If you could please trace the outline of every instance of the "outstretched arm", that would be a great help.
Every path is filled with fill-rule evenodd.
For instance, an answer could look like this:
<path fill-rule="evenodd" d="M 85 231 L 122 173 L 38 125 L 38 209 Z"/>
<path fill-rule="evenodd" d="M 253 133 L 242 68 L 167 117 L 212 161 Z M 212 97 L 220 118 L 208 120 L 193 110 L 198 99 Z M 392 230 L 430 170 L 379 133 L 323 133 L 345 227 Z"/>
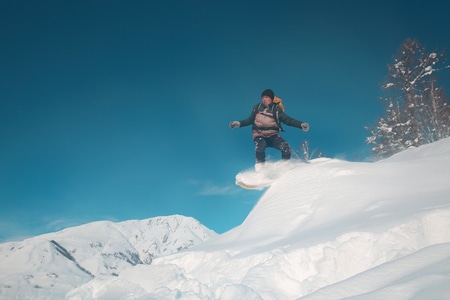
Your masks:
<path fill-rule="evenodd" d="M 248 118 L 245 119 L 240 121 L 233 121 L 229 123 L 230 128 L 243 127 L 253 124 L 254 121 L 256 116 L 256 106 L 255 106 L 252 111 Z"/>
<path fill-rule="evenodd" d="M 309 130 L 309 124 L 305 122 L 299 121 L 293 118 L 292 118 L 285 113 L 280 111 L 279 114 L 279 120 L 283 123 L 289 126 L 296 127 L 301 129 L 306 132 L 307 131 Z"/>

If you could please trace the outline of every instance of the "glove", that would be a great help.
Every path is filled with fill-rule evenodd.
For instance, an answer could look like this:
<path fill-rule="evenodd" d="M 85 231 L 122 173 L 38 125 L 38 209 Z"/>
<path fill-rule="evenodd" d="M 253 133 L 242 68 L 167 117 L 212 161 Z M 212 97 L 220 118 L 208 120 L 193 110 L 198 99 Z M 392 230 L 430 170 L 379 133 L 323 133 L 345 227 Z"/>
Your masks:
<path fill-rule="evenodd" d="M 231 121 L 229 125 L 230 127 L 231 128 L 235 128 L 240 127 L 240 122 L 238 121 L 232 121 L 232 123 Z"/>
<path fill-rule="evenodd" d="M 301 124 L 301 129 L 306 132 L 309 130 L 309 124 L 304 122 L 302 123 Z"/>

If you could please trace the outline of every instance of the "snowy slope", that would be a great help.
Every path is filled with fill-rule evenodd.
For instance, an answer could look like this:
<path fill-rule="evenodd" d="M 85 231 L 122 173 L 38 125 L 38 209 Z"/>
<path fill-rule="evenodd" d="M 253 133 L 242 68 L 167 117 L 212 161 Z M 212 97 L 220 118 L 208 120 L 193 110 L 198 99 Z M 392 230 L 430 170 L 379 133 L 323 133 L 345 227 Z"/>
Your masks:
<path fill-rule="evenodd" d="M 150 264 L 155 257 L 169 254 L 186 249 L 217 235 L 192 218 L 175 215 L 175 216 L 153 218 L 144 220 L 136 220 L 117 223 L 106 221 L 95 222 L 76 227 L 69 228 L 59 232 L 43 235 L 28 239 L 22 242 L 12 242 L 0 244 L 0 299 L 50 299 L 61 299 L 70 290 L 95 278 L 106 278 L 117 275 L 123 270 L 131 266 L 142 264 Z"/>
<path fill-rule="evenodd" d="M 139 265 L 123 270 L 117 277 L 109 279 L 96 278 L 66 294 L 68 299 L 343 299 L 450 299 L 450 138 L 419 148 L 409 150 L 377 163 L 359 163 L 328 159 L 320 159 L 298 166 L 273 183 L 241 225 L 200 245 L 179 253 L 158 258 L 150 265 Z"/>

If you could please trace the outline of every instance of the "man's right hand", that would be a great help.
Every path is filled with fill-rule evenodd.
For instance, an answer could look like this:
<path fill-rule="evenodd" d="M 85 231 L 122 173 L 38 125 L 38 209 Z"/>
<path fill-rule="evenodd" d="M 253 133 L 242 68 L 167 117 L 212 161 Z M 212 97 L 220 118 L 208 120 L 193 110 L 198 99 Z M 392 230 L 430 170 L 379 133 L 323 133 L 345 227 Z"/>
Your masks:
<path fill-rule="evenodd" d="M 230 125 L 229 123 L 230 128 L 236 128 L 240 127 L 240 122 L 238 121 L 232 121 L 231 123 L 230 121 Z"/>

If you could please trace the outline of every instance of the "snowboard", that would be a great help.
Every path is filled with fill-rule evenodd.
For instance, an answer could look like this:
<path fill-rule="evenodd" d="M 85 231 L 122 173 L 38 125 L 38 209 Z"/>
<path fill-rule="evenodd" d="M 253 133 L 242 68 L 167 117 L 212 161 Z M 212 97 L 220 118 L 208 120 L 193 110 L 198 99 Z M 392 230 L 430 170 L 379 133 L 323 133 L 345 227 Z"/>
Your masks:
<path fill-rule="evenodd" d="M 248 190 L 255 190 L 264 188 L 265 186 L 260 183 L 254 182 L 247 182 L 249 181 L 245 179 L 245 172 L 241 172 L 236 175 L 236 185 Z"/>
<path fill-rule="evenodd" d="M 292 160 L 287 161 L 280 161 L 260 163 L 256 164 L 255 167 L 238 173 L 235 178 L 236 185 L 248 190 L 261 190 L 265 188 L 270 186 L 284 175 L 299 165 L 299 163 Z"/>

